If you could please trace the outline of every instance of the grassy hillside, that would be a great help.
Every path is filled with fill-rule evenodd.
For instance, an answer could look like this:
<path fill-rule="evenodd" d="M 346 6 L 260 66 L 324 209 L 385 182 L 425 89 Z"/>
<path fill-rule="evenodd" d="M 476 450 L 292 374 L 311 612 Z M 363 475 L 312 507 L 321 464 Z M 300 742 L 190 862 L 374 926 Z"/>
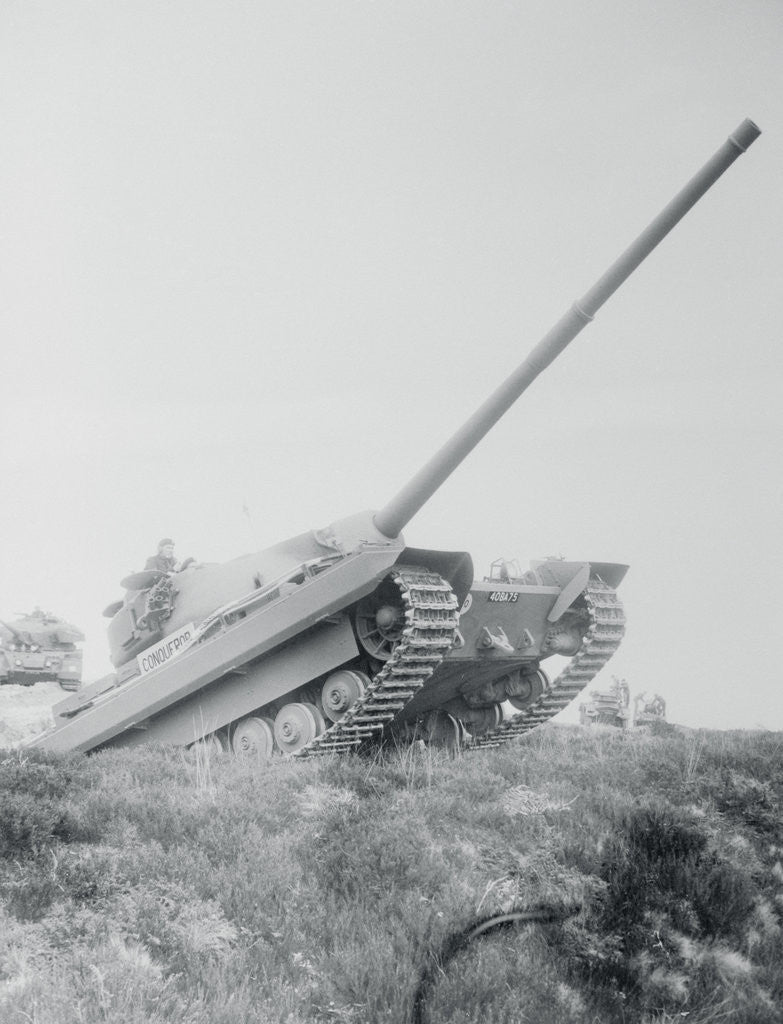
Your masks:
<path fill-rule="evenodd" d="M 455 758 L 418 747 L 377 756 L 252 765 L 155 748 L 64 758 L 8 750 L 0 755 L 0 1019 L 16 1024 L 307 1022 L 536 1022 L 772 1022 L 782 1020 L 781 924 L 783 920 L 783 734 L 683 732 L 667 727 L 648 735 L 548 726 L 505 748 Z M 538 904 L 570 916 L 561 924 L 514 923 L 460 946 L 452 938 L 478 918 Z"/>

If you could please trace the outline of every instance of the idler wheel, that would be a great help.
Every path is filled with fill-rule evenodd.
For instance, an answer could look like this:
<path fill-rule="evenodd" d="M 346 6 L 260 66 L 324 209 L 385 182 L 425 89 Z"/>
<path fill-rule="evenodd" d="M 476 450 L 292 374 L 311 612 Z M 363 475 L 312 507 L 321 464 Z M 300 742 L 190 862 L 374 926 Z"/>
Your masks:
<path fill-rule="evenodd" d="M 347 670 L 341 670 L 330 675 L 323 685 L 321 693 L 321 701 L 325 715 L 333 722 L 341 720 L 349 709 L 360 699 L 364 696 L 366 689 L 370 684 L 370 678 L 362 672 Z"/>
<path fill-rule="evenodd" d="M 507 684 L 508 701 L 518 710 L 523 710 L 539 699 L 550 687 L 550 682 L 546 673 L 539 668 L 536 672 L 526 674 L 513 682 L 513 686 Z"/>
<path fill-rule="evenodd" d="M 261 761 L 271 757 L 275 748 L 273 722 L 269 719 L 261 717 L 251 716 L 240 721 L 234 729 L 231 740 L 232 751 L 239 758 L 256 761 Z"/>
<path fill-rule="evenodd" d="M 293 703 L 284 706 L 278 713 L 274 722 L 274 738 L 280 750 L 285 754 L 292 754 L 303 748 L 325 731 L 325 720 L 315 705 L 307 703 Z"/>

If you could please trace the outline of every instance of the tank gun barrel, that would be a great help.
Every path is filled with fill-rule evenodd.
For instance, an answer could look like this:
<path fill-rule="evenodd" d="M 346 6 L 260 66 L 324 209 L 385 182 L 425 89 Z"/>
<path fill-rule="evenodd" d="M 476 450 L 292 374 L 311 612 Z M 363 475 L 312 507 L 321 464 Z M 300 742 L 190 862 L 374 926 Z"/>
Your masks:
<path fill-rule="evenodd" d="M 745 119 L 712 157 L 585 294 L 581 299 L 577 300 L 535 347 L 523 362 L 413 478 L 374 517 L 375 526 L 385 537 L 394 538 L 535 379 L 594 317 L 598 310 L 728 168 L 758 137 L 760 130 L 751 120 Z"/>

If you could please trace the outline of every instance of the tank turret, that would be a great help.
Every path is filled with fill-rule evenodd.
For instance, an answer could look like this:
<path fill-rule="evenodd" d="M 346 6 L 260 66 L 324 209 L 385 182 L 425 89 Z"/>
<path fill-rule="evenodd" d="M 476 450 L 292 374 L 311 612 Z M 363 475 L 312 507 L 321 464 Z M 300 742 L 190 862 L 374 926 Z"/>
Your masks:
<path fill-rule="evenodd" d="M 227 563 L 192 565 L 177 573 L 146 571 L 125 578 L 125 595 L 106 609 L 112 658 L 117 671 L 54 707 L 56 727 L 33 743 L 51 749 L 83 749 L 153 741 L 186 745 L 203 741 L 218 749 L 261 757 L 277 752 L 301 755 L 354 749 L 393 731 L 437 742 L 494 745 L 540 724 L 570 703 L 604 666 L 623 638 L 624 614 L 616 591 L 627 567 L 603 562 L 544 559 L 525 569 L 500 559 L 482 579 L 476 579 L 468 552 L 407 547 L 401 531 L 533 381 L 595 316 L 606 300 L 760 133 L 753 123 L 745 120 L 728 140 L 583 297 L 573 304 L 519 366 L 435 455 L 379 511 L 365 511 Z M 550 681 L 540 663 L 556 653 L 570 660 L 561 675 Z"/>

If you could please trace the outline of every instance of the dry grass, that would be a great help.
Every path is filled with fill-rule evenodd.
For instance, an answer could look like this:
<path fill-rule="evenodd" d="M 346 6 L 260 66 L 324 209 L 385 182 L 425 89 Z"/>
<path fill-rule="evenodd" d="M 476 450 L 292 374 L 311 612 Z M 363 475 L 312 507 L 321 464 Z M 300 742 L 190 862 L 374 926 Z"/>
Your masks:
<path fill-rule="evenodd" d="M 524 926 L 470 944 L 436 975 L 423 1012 L 430 1024 L 535 1020 L 536 1024 L 707 1022 L 730 1021 L 769 1024 L 780 1020 L 783 991 L 779 955 L 783 917 L 783 741 L 770 733 L 620 733 L 614 730 L 547 727 L 506 748 L 455 758 L 421 747 L 316 761 L 273 761 L 262 770 L 227 757 L 145 748 L 72 758 L 0 756 L 0 1018 L 11 1024 L 120 1024 L 150 1022 L 300 1024 L 332 1021 L 401 1024 L 411 1017 L 418 978 L 429 957 L 476 917 L 535 904 L 580 904 L 581 913 L 564 926 Z"/>

